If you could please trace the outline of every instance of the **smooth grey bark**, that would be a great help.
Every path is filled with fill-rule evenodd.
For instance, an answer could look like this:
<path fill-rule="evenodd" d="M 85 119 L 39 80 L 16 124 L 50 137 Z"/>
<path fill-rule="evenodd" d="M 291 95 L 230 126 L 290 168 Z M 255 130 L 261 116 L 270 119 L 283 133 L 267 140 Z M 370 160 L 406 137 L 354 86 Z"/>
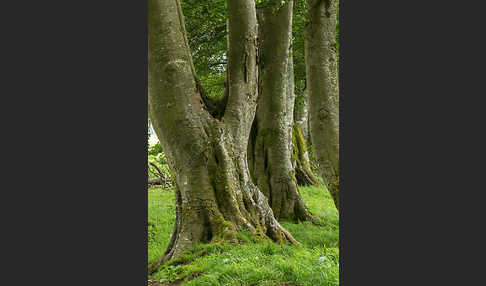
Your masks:
<path fill-rule="evenodd" d="M 256 115 L 250 139 L 249 154 L 249 160 L 253 180 L 265 195 L 277 219 L 306 220 L 315 220 L 308 210 L 299 192 L 295 176 L 295 171 L 291 163 L 293 112 L 294 103 L 293 78 L 289 78 L 289 72 L 293 73 L 292 64 L 289 65 L 289 53 L 291 46 L 292 1 L 286 1 L 282 6 L 281 1 L 270 1 L 263 7 L 258 9 L 259 31 L 259 95 Z"/>
<path fill-rule="evenodd" d="M 310 130 L 313 149 L 323 178 L 338 210 L 339 210 L 339 94 L 337 66 L 338 68 L 336 37 L 336 29 L 338 1 L 333 0 L 308 1 L 308 17 L 309 22 L 305 40 L 306 48 L 306 61 L 307 85 L 309 92 L 310 120 Z"/>
<path fill-rule="evenodd" d="M 298 185 L 307 186 L 312 185 L 316 186 L 320 184 L 317 178 L 313 173 L 310 167 L 310 162 L 307 144 L 309 136 L 306 139 L 305 132 L 309 130 L 307 127 L 308 121 L 307 102 L 306 97 L 302 98 L 302 95 L 296 98 L 294 91 L 294 81 L 293 58 L 290 53 L 289 59 L 288 78 L 289 88 L 287 88 L 290 100 L 287 102 L 291 108 L 286 111 L 292 114 L 289 118 L 291 125 L 289 128 L 291 139 L 290 143 L 291 143 L 290 149 L 292 153 L 291 158 L 292 165 L 295 171 L 296 180 Z M 304 98 L 305 102 L 302 101 Z"/>
<path fill-rule="evenodd" d="M 302 131 L 305 141 L 308 143 L 310 139 L 309 132 L 309 123 L 308 119 L 309 117 L 308 94 L 308 90 L 306 89 L 300 94 L 296 95 L 294 111 L 294 123 L 299 125 Z"/>
<path fill-rule="evenodd" d="M 292 140 L 292 130 L 294 123 L 294 118 L 295 98 L 296 100 L 295 91 L 294 68 L 293 60 L 292 45 L 292 26 L 290 26 L 290 36 L 289 34 L 290 43 L 288 59 L 287 70 L 287 77 L 286 94 L 287 92 L 286 102 L 287 126 L 287 130 L 289 138 L 289 150 L 292 150 L 293 145 Z"/>
<path fill-rule="evenodd" d="M 228 97 L 226 107 L 221 118 L 214 117 L 208 109 L 202 97 L 202 88 L 198 82 L 190 54 L 179 0 L 149 0 L 148 12 L 149 68 L 149 115 L 155 131 L 162 145 L 176 182 L 176 218 L 170 242 L 162 258 L 149 265 L 149 272 L 155 271 L 161 263 L 179 256 L 183 251 L 196 245 L 201 242 L 237 242 L 236 232 L 247 230 L 257 237 L 270 238 L 279 242 L 288 241 L 295 244 L 299 243 L 277 222 L 265 197 L 250 179 L 247 161 L 247 145 L 250 128 L 255 114 L 257 95 L 257 68 L 256 64 L 257 28 L 255 5 L 253 0 L 228 0 L 229 28 L 228 77 Z"/>
<path fill-rule="evenodd" d="M 318 186 L 319 182 L 317 178 L 313 173 L 310 167 L 309 152 L 308 154 L 307 143 L 309 138 L 308 133 L 308 106 L 307 94 L 296 97 L 295 93 L 294 78 L 294 70 L 292 48 L 290 48 L 289 59 L 288 63 L 287 108 L 289 127 L 288 127 L 290 139 L 291 161 L 293 167 L 295 171 L 295 175 L 297 184 L 305 186 L 313 185 Z"/>

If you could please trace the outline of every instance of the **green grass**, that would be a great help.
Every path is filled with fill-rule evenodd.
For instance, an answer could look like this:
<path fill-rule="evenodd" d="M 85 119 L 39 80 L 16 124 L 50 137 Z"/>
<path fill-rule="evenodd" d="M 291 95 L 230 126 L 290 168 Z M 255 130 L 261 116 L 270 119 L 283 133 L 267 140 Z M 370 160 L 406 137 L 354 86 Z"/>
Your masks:
<path fill-rule="evenodd" d="M 172 261 L 161 266 L 149 279 L 171 282 L 183 279 L 188 281 L 180 285 L 222 286 L 227 285 L 295 285 L 310 286 L 339 284 L 339 256 L 338 249 L 333 247 L 336 243 L 339 235 L 338 220 L 338 213 L 328 192 L 324 188 L 308 187 L 300 187 L 301 194 L 313 214 L 321 219 L 325 225 L 319 226 L 307 222 L 297 224 L 286 222 L 281 223 L 302 245 L 301 247 L 286 245 L 280 245 L 269 241 L 258 243 L 251 242 L 239 245 L 220 244 L 214 245 L 202 244 L 191 250 L 184 253 L 180 260 L 185 261 L 186 265 L 178 265 Z M 148 194 L 149 206 L 148 215 L 149 227 L 148 258 L 149 262 L 161 257 L 169 242 L 175 216 L 174 196 L 173 191 L 159 188 L 150 188 Z"/>

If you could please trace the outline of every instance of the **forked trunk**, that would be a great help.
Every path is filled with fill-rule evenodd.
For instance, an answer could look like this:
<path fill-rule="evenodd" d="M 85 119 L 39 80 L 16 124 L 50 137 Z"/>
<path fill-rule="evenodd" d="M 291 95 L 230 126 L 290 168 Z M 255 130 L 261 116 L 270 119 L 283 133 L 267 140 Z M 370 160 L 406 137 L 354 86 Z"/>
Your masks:
<path fill-rule="evenodd" d="M 310 128 L 313 150 L 324 180 L 339 211 L 339 91 L 338 87 L 336 29 L 338 0 L 333 0 L 309 1 L 309 21 L 306 39 L 306 65 L 309 94 L 310 116 Z"/>
<path fill-rule="evenodd" d="M 294 100 L 292 62 L 289 66 L 289 52 L 291 48 L 292 1 L 286 1 L 282 6 L 281 1 L 271 1 L 259 10 L 259 88 L 260 92 L 255 120 L 253 125 L 249 148 L 250 156 L 249 161 L 253 179 L 259 188 L 266 196 L 276 218 L 281 219 L 302 220 L 315 220 L 307 209 L 298 189 L 294 169 L 291 162 L 293 114 Z"/>
<path fill-rule="evenodd" d="M 279 242 L 287 241 L 298 244 L 292 236 L 277 222 L 265 197 L 250 179 L 247 161 L 247 145 L 250 128 L 255 113 L 257 93 L 256 46 L 256 18 L 253 0 L 228 0 L 229 22 L 228 82 L 229 97 L 223 116 L 217 118 L 212 116 L 201 96 L 201 88 L 197 81 L 185 33 L 184 22 L 179 0 L 149 0 L 149 113 L 154 129 L 162 144 L 170 167 L 174 172 L 176 184 L 176 219 L 171 240 L 162 258 L 149 266 L 149 272 L 155 271 L 162 262 L 178 257 L 183 251 L 202 242 L 237 242 L 237 232 L 246 230 L 258 237 L 268 237 Z"/>

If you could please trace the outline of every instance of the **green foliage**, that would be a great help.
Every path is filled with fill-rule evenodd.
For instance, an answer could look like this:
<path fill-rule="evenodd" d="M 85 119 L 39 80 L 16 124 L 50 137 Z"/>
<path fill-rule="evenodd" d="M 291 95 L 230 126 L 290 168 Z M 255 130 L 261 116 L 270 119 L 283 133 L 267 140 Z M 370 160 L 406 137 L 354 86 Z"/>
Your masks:
<path fill-rule="evenodd" d="M 169 167 L 167 163 L 167 160 L 164 153 L 159 153 L 155 155 L 148 155 L 148 162 L 156 165 L 163 174 L 165 176 L 168 178 L 170 177 L 170 172 Z M 149 178 L 160 177 L 160 175 L 157 170 L 153 165 L 149 164 Z"/>
<path fill-rule="evenodd" d="M 308 223 L 295 224 L 288 222 L 281 223 L 298 241 L 302 243 L 302 247 L 287 245 L 281 245 L 268 241 L 257 243 L 249 239 L 250 235 L 244 232 L 237 234 L 240 242 L 247 241 L 239 245 L 223 244 L 201 244 L 192 249 L 186 251 L 180 258 L 164 264 L 149 279 L 162 280 L 167 282 L 186 281 L 183 285 L 279 285 L 300 285 L 304 286 L 333 285 L 339 285 L 339 254 L 338 249 L 333 247 L 338 239 L 338 213 L 330 196 L 325 188 L 311 187 L 300 187 L 301 194 L 312 213 L 321 219 L 326 225 L 319 226 Z M 169 242 L 175 216 L 174 196 L 173 191 L 159 188 L 150 188 L 149 193 L 149 230 L 148 257 L 149 263 L 161 257 Z"/>
<path fill-rule="evenodd" d="M 148 150 L 148 154 L 151 155 L 158 155 L 156 154 L 162 153 L 162 147 L 160 143 L 161 142 L 159 142 L 154 145 L 149 147 Z"/>
<path fill-rule="evenodd" d="M 159 169 L 162 174 L 162 176 L 164 182 L 166 187 L 172 186 L 171 174 L 166 157 L 162 150 L 160 142 L 148 148 L 148 175 L 149 179 L 162 177 L 160 176 Z M 154 165 L 158 167 L 156 169 Z"/>
<path fill-rule="evenodd" d="M 198 75 L 202 78 L 211 74 L 218 74 L 225 70 L 227 45 L 226 35 L 227 36 L 226 28 L 227 8 L 225 0 L 209 0 L 205 1 L 195 0 L 182 0 L 181 6 L 185 19 L 185 24 L 190 48 L 195 68 Z"/>
<path fill-rule="evenodd" d="M 224 91 L 224 85 L 226 77 L 226 73 L 222 72 L 218 73 L 215 73 L 209 74 L 200 78 L 202 86 L 204 87 L 204 89 L 209 97 L 215 98 L 219 98 L 223 95 Z"/>
<path fill-rule="evenodd" d="M 203 87 L 210 97 L 220 97 L 223 93 L 227 56 L 227 29 L 226 25 L 227 15 L 227 4 L 225 0 L 210 0 L 206 1 L 192 0 L 182 0 L 181 5 L 185 19 L 186 31 L 193 60 L 196 71 L 201 80 Z M 302 94 L 306 86 L 305 47 L 305 32 L 307 20 L 307 1 L 294 1 L 293 8 L 292 39 L 295 81 L 295 87 L 296 95 Z M 273 0 L 256 0 L 256 6 L 262 6 L 272 3 L 277 3 Z M 337 38 L 337 47 L 339 51 L 339 17 L 336 36 Z M 286 1 L 280 1 L 277 6 L 281 7 Z"/>

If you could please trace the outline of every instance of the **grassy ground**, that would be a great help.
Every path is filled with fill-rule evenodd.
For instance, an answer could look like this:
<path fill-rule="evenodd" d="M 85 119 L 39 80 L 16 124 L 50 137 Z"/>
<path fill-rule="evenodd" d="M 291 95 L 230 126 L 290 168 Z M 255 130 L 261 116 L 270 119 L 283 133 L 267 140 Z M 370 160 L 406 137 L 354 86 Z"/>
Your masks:
<path fill-rule="evenodd" d="M 286 245 L 279 245 L 269 241 L 261 243 L 250 242 L 240 245 L 200 245 L 185 254 L 182 259 L 186 264 L 169 263 L 161 266 L 158 271 L 148 279 L 161 280 L 167 283 L 161 285 L 199 285 L 203 286 L 242 285 L 299 285 L 303 286 L 334 285 L 339 285 L 339 256 L 338 249 L 333 247 L 338 239 L 338 213 L 328 192 L 324 188 L 308 187 L 300 187 L 301 194 L 313 214 L 320 218 L 326 224 L 322 226 L 317 226 L 310 223 L 295 224 L 287 222 L 280 223 L 303 245 L 299 247 Z M 150 188 L 148 194 L 148 237 L 148 258 L 149 262 L 161 257 L 170 239 L 175 215 L 174 195 L 172 191 L 159 188 Z"/>

